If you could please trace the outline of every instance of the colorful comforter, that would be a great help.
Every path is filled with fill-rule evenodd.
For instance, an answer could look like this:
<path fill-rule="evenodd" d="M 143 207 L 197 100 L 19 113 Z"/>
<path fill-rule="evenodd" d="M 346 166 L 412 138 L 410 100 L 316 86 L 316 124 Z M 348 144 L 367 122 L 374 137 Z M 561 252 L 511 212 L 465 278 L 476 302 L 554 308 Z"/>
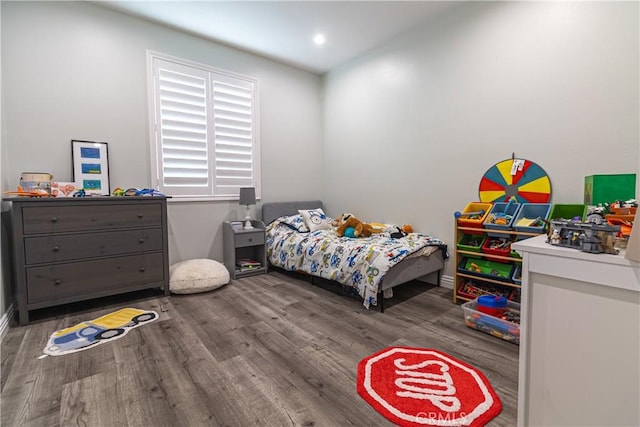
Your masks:
<path fill-rule="evenodd" d="M 401 238 L 391 238 L 389 233 L 375 234 L 367 238 L 358 238 L 338 237 L 334 229 L 302 233 L 293 229 L 279 218 L 271 223 L 267 228 L 267 258 L 272 265 L 291 271 L 302 271 L 312 275 L 335 281 L 355 289 L 364 300 L 364 306 L 377 305 L 377 295 L 385 275 L 389 269 L 405 258 L 414 254 L 425 255 L 445 247 L 445 243 L 438 239 L 412 232 Z"/>

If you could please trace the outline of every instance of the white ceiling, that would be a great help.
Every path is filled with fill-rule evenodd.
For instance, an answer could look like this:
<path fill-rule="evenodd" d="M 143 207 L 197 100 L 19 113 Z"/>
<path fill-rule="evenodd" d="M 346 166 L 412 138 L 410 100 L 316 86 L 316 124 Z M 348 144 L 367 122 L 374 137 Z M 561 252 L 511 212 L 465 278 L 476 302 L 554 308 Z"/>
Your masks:
<path fill-rule="evenodd" d="M 316 73 L 321 74 L 340 64 L 347 61 L 426 20 L 443 10 L 460 3 L 453 1 L 167 1 L 139 0 L 135 1 L 98 1 L 97 4 L 189 32 L 206 38 L 278 60 Z M 326 36 L 326 43 L 320 47 L 314 45 L 312 41 L 314 35 L 320 31 Z"/>

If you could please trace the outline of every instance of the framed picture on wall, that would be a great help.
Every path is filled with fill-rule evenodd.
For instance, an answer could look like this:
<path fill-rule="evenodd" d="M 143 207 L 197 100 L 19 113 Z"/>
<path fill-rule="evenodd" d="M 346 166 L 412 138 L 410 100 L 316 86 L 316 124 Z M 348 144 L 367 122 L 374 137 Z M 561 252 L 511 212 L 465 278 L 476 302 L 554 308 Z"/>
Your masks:
<path fill-rule="evenodd" d="M 101 195 L 110 195 L 108 152 L 108 144 L 105 142 L 97 142 L 78 140 L 72 140 L 73 181 L 84 190 L 86 194 Z"/>

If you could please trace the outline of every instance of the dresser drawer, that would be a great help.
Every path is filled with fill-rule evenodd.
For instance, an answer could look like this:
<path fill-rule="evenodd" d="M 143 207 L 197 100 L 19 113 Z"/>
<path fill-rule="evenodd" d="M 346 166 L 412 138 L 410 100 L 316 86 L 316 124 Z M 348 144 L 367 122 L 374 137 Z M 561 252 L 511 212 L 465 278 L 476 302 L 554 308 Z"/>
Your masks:
<path fill-rule="evenodd" d="M 265 240 L 264 232 L 261 229 L 260 231 L 239 233 L 235 234 L 235 247 L 240 247 L 253 246 L 257 245 L 264 244 Z"/>
<path fill-rule="evenodd" d="M 24 207 L 22 213 L 24 234 L 53 233 L 100 230 L 116 228 L 155 226 L 162 226 L 162 205 L 158 203 L 144 203 L 146 204 L 98 205 L 100 204 L 81 206 L 60 206 Z"/>
<path fill-rule="evenodd" d="M 68 235 L 60 234 L 55 234 L 47 236 L 30 237 L 24 238 L 25 252 L 25 261 L 27 265 L 49 262 L 59 262 L 104 256 L 120 255 L 163 250 L 163 230 L 160 228 L 148 229 L 89 233 Z"/>
<path fill-rule="evenodd" d="M 162 282 L 164 278 L 163 253 L 159 252 L 150 254 L 138 255 L 91 261 L 78 262 L 48 266 L 26 268 L 27 303 L 31 304 L 91 294 L 123 288 L 138 284 Z"/>

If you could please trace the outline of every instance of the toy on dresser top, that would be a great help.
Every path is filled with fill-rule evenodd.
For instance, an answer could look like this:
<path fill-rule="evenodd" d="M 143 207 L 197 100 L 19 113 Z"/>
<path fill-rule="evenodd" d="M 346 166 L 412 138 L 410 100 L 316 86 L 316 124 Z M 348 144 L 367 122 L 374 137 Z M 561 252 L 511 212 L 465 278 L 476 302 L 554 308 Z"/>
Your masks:
<path fill-rule="evenodd" d="M 615 237 L 620 230 L 620 226 L 614 225 L 601 225 L 593 223 L 582 223 L 573 221 L 561 220 L 551 220 L 550 234 L 547 239 L 547 243 L 554 245 L 572 248 L 591 253 L 600 253 L 617 254 L 618 250 L 614 247 Z"/>
<path fill-rule="evenodd" d="M 164 197 L 164 194 L 155 189 L 151 189 L 147 188 L 145 189 L 129 188 L 125 190 L 120 187 L 118 187 L 112 191 L 112 195 L 117 197 L 126 196 L 157 196 Z"/>

